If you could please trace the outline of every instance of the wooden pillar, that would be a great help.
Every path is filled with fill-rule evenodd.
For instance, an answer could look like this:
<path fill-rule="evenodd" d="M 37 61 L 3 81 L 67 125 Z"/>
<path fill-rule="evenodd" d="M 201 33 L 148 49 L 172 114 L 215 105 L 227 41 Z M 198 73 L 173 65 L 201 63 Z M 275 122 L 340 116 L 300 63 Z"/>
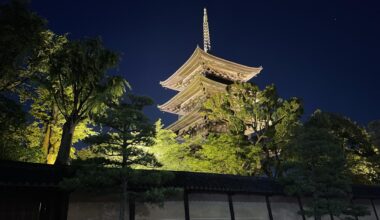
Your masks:
<path fill-rule="evenodd" d="M 135 201 L 130 195 L 129 198 L 129 220 L 135 220 Z"/>
<path fill-rule="evenodd" d="M 229 192 L 228 196 L 229 208 L 230 210 L 231 220 L 235 220 L 235 216 L 233 204 L 231 192 L 230 194 Z"/>
<path fill-rule="evenodd" d="M 297 200 L 301 211 L 302 213 L 302 219 L 305 220 L 306 220 L 304 213 L 303 205 L 299 196 L 297 196 Z"/>
<path fill-rule="evenodd" d="M 267 195 L 265 196 L 266 200 L 267 206 L 269 217 L 270 220 L 273 220 L 272 211 L 271 212 L 271 207 L 269 199 L 269 196 Z"/>
<path fill-rule="evenodd" d="M 184 191 L 184 197 L 183 195 L 184 202 L 185 218 L 185 220 L 190 220 L 189 209 L 188 193 L 188 192 L 185 188 Z"/>
<path fill-rule="evenodd" d="M 374 204 L 373 199 L 370 199 L 371 204 L 373 208 L 374 213 L 377 220 L 379 220 L 379 216 L 377 212 L 376 208 Z"/>

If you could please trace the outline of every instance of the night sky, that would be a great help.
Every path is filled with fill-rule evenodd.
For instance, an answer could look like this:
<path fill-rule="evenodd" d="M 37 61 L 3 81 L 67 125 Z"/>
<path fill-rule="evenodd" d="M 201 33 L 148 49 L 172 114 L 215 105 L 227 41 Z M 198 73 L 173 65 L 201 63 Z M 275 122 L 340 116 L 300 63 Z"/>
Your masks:
<path fill-rule="evenodd" d="M 203 8 L 207 7 L 211 34 L 212 54 L 239 63 L 250 66 L 263 66 L 263 71 L 255 78 L 251 80 L 262 88 L 266 85 L 273 83 L 277 86 L 280 96 L 287 98 L 295 96 L 302 98 L 305 108 L 305 116 L 309 115 L 317 108 L 328 111 L 341 113 L 362 124 L 380 118 L 380 1 L 348 0 L 335 1 L 331 0 L 325 1 L 223 1 L 219 0 L 209 1 L 190 0 L 186 1 L 131 1 L 113 0 L 101 1 L 67 0 L 41 1 L 33 0 L 31 4 L 33 10 L 49 21 L 49 28 L 59 34 L 68 33 L 71 39 L 101 36 L 106 46 L 122 54 L 122 58 L 118 69 L 112 72 L 125 76 L 132 86 L 135 93 L 152 97 L 156 104 L 146 112 L 153 121 L 161 117 L 166 125 L 177 119 L 175 115 L 160 112 L 155 105 L 165 102 L 176 93 L 159 85 L 159 81 L 163 81 L 178 69 L 191 55 L 197 44 L 202 47 L 202 26 Z"/>

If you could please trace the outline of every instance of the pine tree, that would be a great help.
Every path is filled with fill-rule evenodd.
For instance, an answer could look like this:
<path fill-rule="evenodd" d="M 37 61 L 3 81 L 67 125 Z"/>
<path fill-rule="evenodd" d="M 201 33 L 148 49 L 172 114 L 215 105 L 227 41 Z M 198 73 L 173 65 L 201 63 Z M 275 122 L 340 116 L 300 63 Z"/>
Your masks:
<path fill-rule="evenodd" d="M 351 203 L 352 197 L 351 186 L 352 182 L 349 169 L 349 165 L 344 153 L 340 140 L 327 128 L 318 126 L 314 118 L 306 123 L 298 132 L 297 136 L 289 145 L 286 152 L 281 155 L 286 158 L 284 165 L 286 172 L 282 180 L 285 186 L 285 191 L 290 194 L 302 197 L 308 197 L 312 200 L 306 203 L 304 210 L 304 214 L 308 216 L 314 216 L 316 220 L 320 220 L 325 215 L 330 215 L 338 217 L 347 216 L 343 219 L 354 219 L 358 216 L 362 216 L 369 213 L 364 207 L 356 206 Z"/>
<path fill-rule="evenodd" d="M 154 129 L 152 125 L 142 111 L 145 106 L 153 104 L 150 98 L 136 96 L 129 94 L 120 104 L 111 102 L 107 104 L 107 109 L 105 113 L 100 115 L 95 118 L 95 122 L 102 126 L 102 131 L 98 134 L 85 139 L 87 143 L 91 144 L 92 155 L 87 159 L 95 161 L 103 166 L 113 168 L 118 168 L 121 181 L 122 195 L 120 203 L 120 220 L 124 219 L 125 213 L 125 206 L 127 202 L 128 176 L 130 176 L 131 168 L 136 165 L 155 167 L 160 165 L 152 154 L 149 153 L 143 148 L 153 143 Z"/>
<path fill-rule="evenodd" d="M 354 183 L 365 184 L 370 184 L 376 182 L 377 176 L 376 163 L 378 155 L 375 145 L 371 142 L 370 135 L 365 129 L 347 117 L 334 113 L 324 112 L 317 109 L 307 123 L 307 126 L 311 126 L 324 129 L 336 138 L 340 147 L 342 148 L 342 153 L 347 162 L 347 166 L 350 172 L 348 173 Z"/>

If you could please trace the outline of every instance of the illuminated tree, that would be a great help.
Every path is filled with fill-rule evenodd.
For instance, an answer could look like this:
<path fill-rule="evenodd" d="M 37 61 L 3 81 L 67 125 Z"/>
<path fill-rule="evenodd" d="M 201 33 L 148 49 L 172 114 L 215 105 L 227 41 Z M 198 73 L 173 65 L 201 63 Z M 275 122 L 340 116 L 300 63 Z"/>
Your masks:
<path fill-rule="evenodd" d="M 155 123 L 155 129 L 154 144 L 150 147 L 148 151 L 153 154 L 154 154 L 157 159 L 162 165 L 161 169 L 170 170 L 188 170 L 186 157 L 186 153 L 184 153 L 187 149 L 183 149 L 183 145 L 179 144 L 178 137 L 172 130 L 164 129 L 160 119 Z"/>
<path fill-rule="evenodd" d="M 47 89 L 41 88 L 37 88 L 35 97 L 32 98 L 33 103 L 31 105 L 30 113 L 33 117 L 34 121 L 27 127 L 28 131 L 27 136 L 30 147 L 42 149 L 41 150 L 44 156 L 44 162 L 50 164 L 54 164 L 58 152 L 62 134 L 62 128 L 65 120 L 55 104 Z M 80 140 L 82 140 L 90 135 L 96 134 L 89 125 L 91 120 L 86 119 L 80 122 L 79 122 L 75 129 L 73 136 L 73 145 Z M 70 156 L 74 157 L 75 148 L 72 147 Z"/>
<path fill-rule="evenodd" d="M 33 72 L 33 74 L 28 81 L 23 84 L 29 83 L 28 92 L 20 92 L 19 94 L 22 100 L 27 100 L 32 102 L 29 112 L 32 117 L 33 115 L 33 120 L 25 129 L 29 147 L 41 150 L 44 156 L 45 157 L 38 162 L 46 162 L 53 165 L 58 152 L 62 133 L 62 127 L 64 123 L 64 117 L 59 111 L 57 106 L 54 102 L 54 99 L 44 83 L 49 74 L 50 68 L 50 58 L 53 54 L 62 49 L 63 45 L 68 41 L 66 36 L 57 35 L 50 31 L 45 31 L 40 34 L 44 40 L 37 46 L 33 48 L 32 53 L 37 55 L 30 58 L 27 68 L 29 72 Z M 80 139 L 84 138 L 92 131 L 86 126 L 88 119 L 83 123 L 78 124 L 74 137 L 74 143 Z M 66 87 L 67 92 L 71 90 Z M 42 81 L 38 79 L 43 79 Z"/>
<path fill-rule="evenodd" d="M 297 98 L 292 98 L 288 100 L 281 99 L 278 95 L 274 86 L 267 86 L 264 90 L 260 90 L 257 86 L 250 83 L 236 83 L 227 87 L 227 93 L 213 96 L 205 102 L 203 110 L 205 115 L 211 123 L 209 125 L 220 124 L 225 125 L 229 134 L 234 135 L 248 135 L 252 147 L 261 149 L 261 151 L 253 150 L 256 154 L 250 154 L 256 158 L 258 153 L 263 152 L 261 159 L 262 167 L 263 171 L 267 176 L 277 178 L 281 173 L 281 163 L 282 159 L 280 155 L 284 148 L 294 136 L 294 131 L 299 125 L 299 119 L 303 111 L 300 102 Z"/>
<path fill-rule="evenodd" d="M 160 119 L 155 124 L 156 128 L 156 133 L 153 146 L 149 148 L 149 152 L 153 153 L 162 165 L 161 169 L 168 170 L 201 172 L 231 174 L 250 175 L 259 174 L 261 170 L 260 157 L 255 157 L 261 149 L 253 147 L 243 136 L 234 136 L 227 134 L 210 134 L 206 137 L 200 135 L 196 136 L 186 136 L 178 137 L 172 130 L 164 129 Z"/>
<path fill-rule="evenodd" d="M 87 119 L 90 113 L 100 112 L 103 108 L 106 100 L 116 100 L 125 92 L 126 81 L 120 77 L 112 77 L 107 75 L 107 71 L 118 63 L 118 56 L 113 52 L 104 48 L 100 40 L 96 40 L 88 39 L 89 40 L 69 42 L 63 44 L 62 48 L 53 54 L 49 60 L 49 74 L 46 80 L 40 79 L 44 84 L 53 98 L 55 104 L 65 120 L 62 129 L 62 136 L 56 163 L 59 164 L 65 164 L 69 163 L 69 155 L 75 129 L 79 123 Z"/>
<path fill-rule="evenodd" d="M 0 128 L 0 152 L 1 159 L 40 162 L 40 149 L 30 147 L 27 135 L 29 132 L 27 128 L 27 119 L 28 115 L 23 111 L 23 107 L 19 103 L 19 96 L 25 94 L 25 90 L 31 88 L 30 81 L 35 73 L 30 69 L 30 65 L 34 65 L 38 61 L 34 59 L 37 55 L 37 49 L 46 39 L 44 34 L 45 30 L 45 21 L 35 14 L 29 11 L 26 4 L 20 1 L 12 1 L 8 4 L 4 4 L 0 5 Z"/>
<path fill-rule="evenodd" d="M 102 126 L 102 132 L 94 136 L 88 137 L 85 141 L 91 145 L 91 149 L 94 154 L 86 160 L 95 160 L 104 166 L 109 167 L 120 168 L 120 176 L 122 188 L 122 197 L 120 207 L 120 219 L 124 219 L 125 211 L 125 206 L 127 201 L 128 173 L 130 173 L 132 166 L 139 165 L 155 167 L 160 165 L 153 155 L 144 150 L 144 146 L 148 146 L 153 143 L 154 129 L 152 125 L 142 111 L 145 106 L 152 104 L 152 100 L 146 97 L 141 97 L 132 95 L 128 95 L 120 104 L 112 102 L 107 103 L 107 109 L 105 113 L 100 115 L 95 118 L 95 122 Z"/>

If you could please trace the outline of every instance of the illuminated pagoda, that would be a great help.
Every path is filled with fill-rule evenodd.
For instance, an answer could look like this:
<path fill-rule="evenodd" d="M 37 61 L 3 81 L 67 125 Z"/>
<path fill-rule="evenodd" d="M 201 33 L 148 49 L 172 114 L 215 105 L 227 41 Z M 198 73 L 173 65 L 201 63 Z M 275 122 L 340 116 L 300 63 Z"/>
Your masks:
<path fill-rule="evenodd" d="M 245 82 L 260 73 L 263 67 L 251 67 L 232 62 L 215 56 L 210 54 L 211 44 L 208 23 L 207 12 L 204 8 L 203 26 L 204 44 L 203 50 L 197 46 L 195 50 L 191 56 L 177 71 L 164 81 L 159 82 L 163 87 L 178 91 L 178 93 L 167 102 L 158 106 L 161 111 L 168 112 L 179 116 L 178 120 L 171 124 L 167 128 L 181 135 L 186 134 L 193 134 L 205 130 L 206 119 L 198 112 L 205 100 L 216 93 L 225 92 L 227 85 L 237 82 Z"/>

